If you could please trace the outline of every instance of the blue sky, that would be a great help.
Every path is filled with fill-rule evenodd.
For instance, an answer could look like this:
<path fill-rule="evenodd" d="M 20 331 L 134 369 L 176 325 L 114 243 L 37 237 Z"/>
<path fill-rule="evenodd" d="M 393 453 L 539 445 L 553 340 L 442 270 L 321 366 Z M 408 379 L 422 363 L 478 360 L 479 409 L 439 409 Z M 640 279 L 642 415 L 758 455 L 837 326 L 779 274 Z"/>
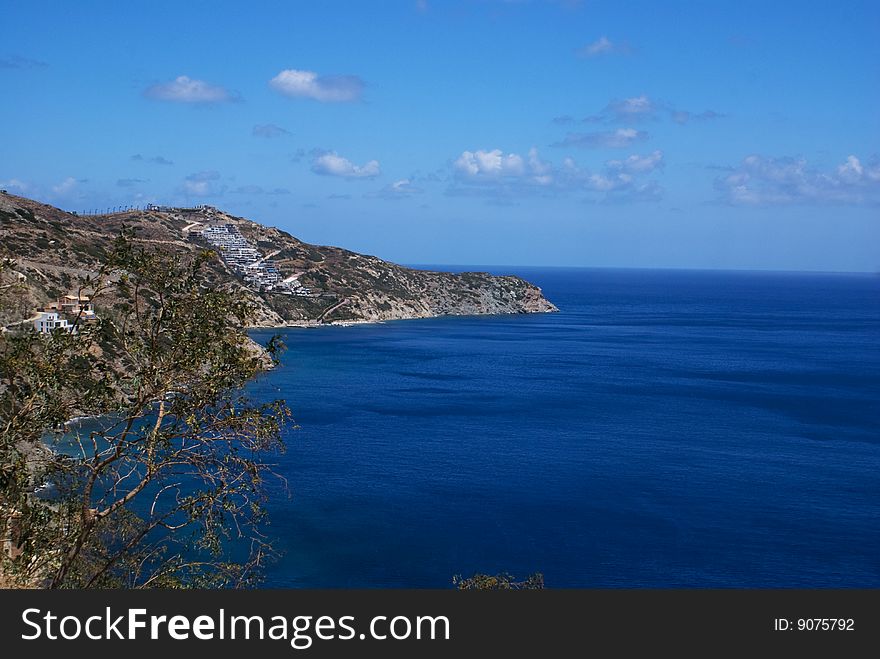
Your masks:
<path fill-rule="evenodd" d="M 72 210 L 147 203 L 208 204 L 287 230 L 306 241 L 340 245 L 405 263 L 420 263 L 880 271 L 880 2 L 611 2 L 583 0 L 390 0 L 379 2 L 0 2 L 6 28 L 0 47 L 0 187 Z"/>

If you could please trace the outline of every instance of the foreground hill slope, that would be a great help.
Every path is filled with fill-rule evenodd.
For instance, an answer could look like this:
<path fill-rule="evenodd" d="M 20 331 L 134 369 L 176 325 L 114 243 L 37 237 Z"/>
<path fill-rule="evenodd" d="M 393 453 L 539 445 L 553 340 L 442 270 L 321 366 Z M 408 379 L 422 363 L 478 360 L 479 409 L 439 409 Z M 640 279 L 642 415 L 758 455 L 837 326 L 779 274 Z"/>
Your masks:
<path fill-rule="evenodd" d="M 1 276 L 27 280 L 13 307 L 0 310 L 0 323 L 5 324 L 29 317 L 35 308 L 72 290 L 79 278 L 96 272 L 123 226 L 133 228 L 140 243 L 179 253 L 211 247 L 201 233 L 206 227 L 232 226 L 273 265 L 282 279 L 295 281 L 301 294 L 291 294 L 289 290 L 270 290 L 247 282 L 231 264 L 219 258 L 212 265 L 213 276 L 220 282 L 244 288 L 257 306 L 258 326 L 304 325 L 334 322 L 375 321 L 455 315 L 534 313 L 556 311 L 556 307 L 544 297 L 540 289 L 518 277 L 471 273 L 453 274 L 412 269 L 344 249 L 306 244 L 285 232 L 208 207 L 192 209 L 166 208 L 127 211 L 106 215 L 80 216 L 22 197 L 0 192 L 0 256 L 17 262 L 14 271 L 5 271 Z"/>

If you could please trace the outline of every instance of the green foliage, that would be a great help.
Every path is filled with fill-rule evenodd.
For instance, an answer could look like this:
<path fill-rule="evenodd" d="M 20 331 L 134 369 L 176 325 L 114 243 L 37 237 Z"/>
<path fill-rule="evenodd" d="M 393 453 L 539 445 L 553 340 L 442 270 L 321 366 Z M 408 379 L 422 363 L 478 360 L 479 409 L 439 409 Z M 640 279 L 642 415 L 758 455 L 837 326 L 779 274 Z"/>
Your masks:
<path fill-rule="evenodd" d="M 138 248 L 123 234 L 98 278 L 82 280 L 80 289 L 90 291 L 101 316 L 99 323 L 74 322 L 77 331 L 40 335 L 30 330 L 0 335 L 0 538 L 7 538 L 0 552 L 0 575 L 7 583 L 58 588 L 243 586 L 253 583 L 272 548 L 262 532 L 267 479 L 273 473 L 265 458 L 284 449 L 280 433 L 291 417 L 284 401 L 254 406 L 241 393 L 244 384 L 277 357 L 281 345 L 273 339 L 264 353 L 253 344 L 244 331 L 254 307 L 241 294 L 208 286 L 203 273 L 210 254 L 199 254 L 182 264 L 172 257 Z M 52 434 L 74 416 L 103 415 L 97 429 Z"/>
<path fill-rule="evenodd" d="M 522 581 L 516 581 L 512 575 L 505 573 L 494 575 L 488 575 L 479 573 L 469 578 L 463 578 L 459 575 L 454 576 L 452 582 L 460 590 L 527 590 L 544 589 L 544 576 L 540 573 L 532 574 Z"/>

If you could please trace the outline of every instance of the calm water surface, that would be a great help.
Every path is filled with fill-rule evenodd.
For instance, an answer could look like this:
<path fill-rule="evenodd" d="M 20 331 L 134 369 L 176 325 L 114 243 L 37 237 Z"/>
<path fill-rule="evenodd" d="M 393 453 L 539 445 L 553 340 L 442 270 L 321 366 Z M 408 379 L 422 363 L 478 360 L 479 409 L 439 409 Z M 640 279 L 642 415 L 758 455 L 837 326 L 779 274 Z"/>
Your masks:
<path fill-rule="evenodd" d="M 286 436 L 290 448 L 278 468 L 290 481 L 291 499 L 279 494 L 271 500 L 272 532 L 286 555 L 269 571 L 267 587 L 447 587 L 453 574 L 507 571 L 520 576 L 540 570 L 551 587 L 880 586 L 880 276 L 513 268 L 498 271 L 519 274 L 538 284 L 561 309 L 559 314 L 431 319 L 341 328 L 283 331 L 288 350 L 280 367 L 251 386 L 256 399 L 287 398 L 301 427 Z"/>

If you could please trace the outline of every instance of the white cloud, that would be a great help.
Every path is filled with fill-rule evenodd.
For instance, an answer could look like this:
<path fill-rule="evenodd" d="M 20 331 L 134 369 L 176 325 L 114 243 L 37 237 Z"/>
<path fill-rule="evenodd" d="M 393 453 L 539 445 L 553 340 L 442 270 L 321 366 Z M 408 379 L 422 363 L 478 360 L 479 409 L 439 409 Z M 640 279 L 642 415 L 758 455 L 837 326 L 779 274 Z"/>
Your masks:
<path fill-rule="evenodd" d="M 360 78 L 352 75 L 330 76 L 321 76 L 311 71 L 292 69 L 285 69 L 269 81 L 270 86 L 278 92 L 287 96 L 309 98 L 323 102 L 351 102 L 359 100 L 363 92 L 364 84 Z"/>
<path fill-rule="evenodd" d="M 401 179 L 391 183 L 388 187 L 389 190 L 395 194 L 411 194 L 415 192 L 421 192 L 421 190 L 415 187 L 409 179 Z"/>
<path fill-rule="evenodd" d="M 554 194 L 583 191 L 600 194 L 602 201 L 628 201 L 658 199 L 663 189 L 654 181 L 643 181 L 645 177 L 662 167 L 663 153 L 658 150 L 646 155 L 634 154 L 624 159 L 607 161 L 601 171 L 596 172 L 581 168 L 568 156 L 559 167 L 541 158 L 536 148 L 531 148 L 526 157 L 513 153 L 504 154 L 501 150 L 485 151 L 465 151 L 452 164 L 456 180 L 447 190 L 447 194 L 461 196 L 488 196 L 494 198 L 509 198 L 526 194 Z"/>
<path fill-rule="evenodd" d="M 149 98 L 165 101 L 185 103 L 204 104 L 211 104 L 238 100 L 238 96 L 221 87 L 201 80 L 193 79 L 184 75 L 166 83 L 157 83 L 147 88 L 143 94 Z"/>
<path fill-rule="evenodd" d="M 851 155 L 847 157 L 846 162 L 837 168 L 838 176 L 843 180 L 850 182 L 860 181 L 864 176 L 865 170 L 857 156 Z"/>
<path fill-rule="evenodd" d="M 552 144 L 552 146 L 557 147 L 608 148 L 624 148 L 638 142 L 647 140 L 649 136 L 647 132 L 629 128 L 619 128 L 614 130 L 583 133 L 568 133 L 562 141 Z"/>
<path fill-rule="evenodd" d="M 635 174 L 648 173 L 653 171 L 663 165 L 663 152 L 659 150 L 655 150 L 651 154 L 645 155 L 632 154 L 623 160 L 609 160 L 606 164 L 609 170 L 616 171 L 621 171 Z"/>
<path fill-rule="evenodd" d="M 750 155 L 728 173 L 714 182 L 722 202 L 737 205 L 774 205 L 815 203 L 834 204 L 880 204 L 880 160 L 875 158 L 865 165 L 856 155 L 849 155 L 845 162 L 829 172 L 822 172 L 810 166 L 804 158 L 774 158 L 757 155 Z"/>
<path fill-rule="evenodd" d="M 371 160 L 361 166 L 355 165 L 349 160 L 339 155 L 335 152 L 327 152 L 316 155 L 313 160 L 311 169 L 316 174 L 353 179 L 364 178 L 373 178 L 381 174 L 380 165 L 377 160 Z"/>
<path fill-rule="evenodd" d="M 0 69 L 31 69 L 44 68 L 48 66 L 46 62 L 16 55 L 12 55 L 12 56 L 0 58 Z"/>
<path fill-rule="evenodd" d="M 221 194 L 225 191 L 225 187 L 217 187 L 215 183 L 220 179 L 220 173 L 214 170 L 206 170 L 189 175 L 185 178 L 182 187 L 183 194 L 194 197 L 201 197 L 216 196 Z"/>
<path fill-rule="evenodd" d="M 628 98 L 621 100 L 612 101 L 608 106 L 607 111 L 613 114 L 618 121 L 634 121 L 654 117 L 656 110 L 656 106 L 654 102 L 644 94 L 640 96 Z"/>
<path fill-rule="evenodd" d="M 707 110 L 697 113 L 679 109 L 666 102 L 659 102 L 644 94 L 637 96 L 611 100 L 599 113 L 583 118 L 583 123 L 597 123 L 612 124 L 617 123 L 630 124 L 645 121 L 654 121 L 666 116 L 676 123 L 684 125 L 693 121 L 708 121 L 725 117 L 721 113 L 711 110 Z M 559 119 L 567 119 L 563 122 L 555 119 L 553 123 L 572 123 L 567 114 Z"/>
<path fill-rule="evenodd" d="M 464 151 L 452 164 L 454 181 L 446 191 L 446 195 L 459 196 L 486 196 L 496 200 L 535 192 L 543 188 L 550 188 L 554 185 L 553 165 L 540 159 L 536 148 L 531 148 L 526 157 L 516 153 L 504 153 L 501 149 L 488 150 Z"/>
<path fill-rule="evenodd" d="M 621 99 L 612 99 L 598 114 L 587 117 L 582 121 L 586 123 L 633 123 L 646 120 L 656 119 L 660 108 L 658 104 L 646 95 L 642 95 Z"/>
<path fill-rule="evenodd" d="M 880 183 L 880 163 L 876 159 L 867 165 L 863 165 L 859 159 L 854 154 L 847 157 L 846 162 L 837 167 L 837 172 L 838 178 L 845 183 L 855 185 L 871 185 Z"/>
<path fill-rule="evenodd" d="M 73 192 L 77 185 L 78 181 L 72 177 L 67 177 L 58 184 L 52 187 L 53 193 L 60 196 L 65 196 Z"/>
<path fill-rule="evenodd" d="M 584 54 L 588 56 L 593 56 L 611 52 L 613 51 L 614 46 L 610 40 L 605 36 L 601 36 L 600 38 L 591 44 L 587 45 L 584 49 Z"/>
<path fill-rule="evenodd" d="M 158 156 L 150 157 L 146 158 L 140 154 L 135 154 L 131 156 L 131 161 L 142 162 L 148 162 L 154 164 L 163 165 L 167 165 L 169 166 L 174 164 L 172 161 L 162 156 Z"/>
<path fill-rule="evenodd" d="M 580 57 L 591 58 L 611 54 L 627 54 L 631 52 L 631 47 L 625 43 L 614 43 L 608 37 L 603 35 L 595 41 L 579 49 L 577 53 Z"/>
<path fill-rule="evenodd" d="M 528 153 L 528 164 L 531 171 L 536 174 L 546 174 L 552 170 L 552 164 L 546 161 L 543 161 L 540 157 L 536 147 L 531 147 Z"/>
<path fill-rule="evenodd" d="M 291 134 L 287 130 L 279 126 L 269 123 L 271 124 L 258 124 L 253 126 L 252 135 L 256 137 L 261 137 L 269 139 L 275 138 Z"/>
<path fill-rule="evenodd" d="M 377 192 L 368 194 L 368 196 L 379 197 L 386 199 L 402 199 L 411 197 L 415 195 L 423 193 L 423 189 L 416 186 L 411 179 L 406 178 L 395 181 L 386 186 Z"/>
<path fill-rule="evenodd" d="M 183 192 L 189 196 L 196 196 L 201 197 L 211 195 L 211 187 L 209 182 L 203 181 L 193 181 L 185 180 L 183 186 Z"/>
<path fill-rule="evenodd" d="M 474 152 L 464 151 L 454 163 L 454 168 L 459 176 L 471 180 L 497 179 L 503 177 L 521 177 L 525 170 L 525 164 L 523 159 L 520 155 L 512 153 L 505 155 L 498 149 L 490 151 L 479 150 Z"/>
<path fill-rule="evenodd" d="M 634 154 L 622 160 L 607 160 L 602 171 L 596 172 L 580 168 L 572 158 L 565 158 L 559 173 L 561 184 L 574 189 L 582 189 L 592 192 L 601 193 L 600 201 L 607 203 L 615 202 L 656 201 L 662 197 L 663 189 L 655 180 L 644 180 L 645 177 L 662 167 L 663 153 L 657 150 L 647 155 Z"/>
<path fill-rule="evenodd" d="M 526 158 L 516 153 L 504 154 L 500 149 L 490 150 L 464 151 L 452 164 L 456 176 L 460 181 L 477 184 L 493 184 L 506 181 L 513 181 L 530 185 L 545 186 L 553 184 L 552 165 L 540 159 L 537 149 L 533 147 L 529 151 Z"/>
<path fill-rule="evenodd" d="M 24 193 L 29 190 L 29 186 L 24 182 L 16 178 L 12 178 L 4 181 L 0 181 L 0 189 L 11 190 L 16 190 L 19 192 Z"/>
<path fill-rule="evenodd" d="M 707 110 L 698 113 L 694 113 L 684 110 L 676 110 L 669 107 L 670 117 L 674 122 L 683 125 L 693 121 L 708 121 L 725 117 L 724 114 L 711 110 Z"/>

